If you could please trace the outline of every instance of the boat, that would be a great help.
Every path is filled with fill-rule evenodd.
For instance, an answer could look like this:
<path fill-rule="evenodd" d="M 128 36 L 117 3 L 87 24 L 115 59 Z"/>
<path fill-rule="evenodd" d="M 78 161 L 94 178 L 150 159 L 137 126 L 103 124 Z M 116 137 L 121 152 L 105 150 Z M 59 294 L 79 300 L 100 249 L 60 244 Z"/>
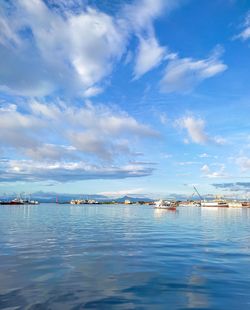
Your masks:
<path fill-rule="evenodd" d="M 181 201 L 179 204 L 179 206 L 187 207 L 191 206 L 192 207 L 200 207 L 200 202 L 196 201 Z"/>
<path fill-rule="evenodd" d="M 39 203 L 38 201 L 25 199 L 19 198 L 15 198 L 15 199 L 4 201 L 0 201 L 0 205 L 38 205 Z"/>
<path fill-rule="evenodd" d="M 177 206 L 177 203 L 172 201 L 164 200 L 158 200 L 160 201 L 156 201 L 155 204 L 154 208 L 158 209 L 162 209 L 171 210 L 175 211 Z"/>
<path fill-rule="evenodd" d="M 199 202 L 200 207 L 219 207 L 228 208 L 229 206 L 227 201 L 226 200 L 222 200 L 219 196 L 217 199 L 211 200 L 204 200 L 200 194 L 195 186 L 193 186 L 193 187 L 195 191 L 198 195 L 200 199 L 200 204 Z"/>
<path fill-rule="evenodd" d="M 243 207 L 243 203 L 239 201 L 230 201 L 228 202 L 229 208 L 242 208 Z"/>
<path fill-rule="evenodd" d="M 3 205 L 23 205 L 24 203 L 25 202 L 21 199 L 17 198 L 16 199 L 5 201 L 1 201 L 0 204 Z"/>
<path fill-rule="evenodd" d="M 225 200 L 213 200 L 209 201 L 201 201 L 200 205 L 202 206 L 200 207 L 221 207 L 228 208 L 229 206 L 227 201 Z"/>
<path fill-rule="evenodd" d="M 248 201 L 243 201 L 242 204 L 243 207 L 248 207 L 249 209 L 250 205 L 250 202 Z"/>

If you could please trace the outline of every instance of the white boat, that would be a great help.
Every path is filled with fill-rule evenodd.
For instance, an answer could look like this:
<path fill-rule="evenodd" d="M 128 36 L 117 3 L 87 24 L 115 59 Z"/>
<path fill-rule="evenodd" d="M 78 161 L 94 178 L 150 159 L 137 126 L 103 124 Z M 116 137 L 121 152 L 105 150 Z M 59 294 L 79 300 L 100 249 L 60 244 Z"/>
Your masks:
<path fill-rule="evenodd" d="M 176 203 L 171 201 L 165 200 L 160 200 L 155 202 L 155 207 L 153 208 L 162 209 L 167 209 L 171 210 L 172 208 L 172 210 L 176 209 Z"/>
<path fill-rule="evenodd" d="M 201 207 L 228 207 L 228 205 L 227 201 L 223 200 L 213 200 L 211 201 L 201 201 Z"/>
<path fill-rule="evenodd" d="M 193 186 L 195 191 L 198 195 L 200 199 L 200 206 L 203 207 L 228 207 L 228 204 L 226 200 L 223 200 L 219 197 L 216 198 L 218 199 L 210 200 L 211 201 L 204 200 L 200 194 L 195 186 Z"/>

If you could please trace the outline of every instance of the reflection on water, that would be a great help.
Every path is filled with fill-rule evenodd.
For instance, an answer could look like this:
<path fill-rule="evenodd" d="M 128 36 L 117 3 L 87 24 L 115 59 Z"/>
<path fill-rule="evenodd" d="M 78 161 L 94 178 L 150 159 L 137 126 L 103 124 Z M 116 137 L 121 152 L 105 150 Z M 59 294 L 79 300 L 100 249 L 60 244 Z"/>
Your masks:
<path fill-rule="evenodd" d="M 177 209 L 175 210 L 168 209 L 154 208 L 154 216 L 155 218 L 159 218 L 167 216 L 171 217 L 174 214 L 175 217 L 177 215 L 179 211 Z"/>
<path fill-rule="evenodd" d="M 219 209 L 188 207 L 178 208 L 177 212 L 156 209 L 146 206 L 82 206 L 44 204 L 37 206 L 0 206 L 0 309 L 156 309 L 250 309 L 249 286 L 250 288 L 250 209 Z"/>

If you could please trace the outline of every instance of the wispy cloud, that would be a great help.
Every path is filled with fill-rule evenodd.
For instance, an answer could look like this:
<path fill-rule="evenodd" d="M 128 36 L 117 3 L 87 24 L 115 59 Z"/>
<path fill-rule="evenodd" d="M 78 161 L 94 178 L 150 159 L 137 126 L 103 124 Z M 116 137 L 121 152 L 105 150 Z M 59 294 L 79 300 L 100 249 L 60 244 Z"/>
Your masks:
<path fill-rule="evenodd" d="M 163 13 L 170 12 L 179 5 L 183 1 L 177 0 L 176 1 L 170 0 L 140 0 L 135 2 L 131 5 L 126 5 L 124 11 L 126 16 L 129 20 L 129 24 L 132 28 L 138 38 L 139 42 L 138 46 L 135 60 L 134 73 L 134 78 L 137 79 L 149 71 L 157 67 L 166 58 L 168 53 L 166 47 L 160 45 L 155 35 L 155 32 L 153 27 L 153 23 L 155 19 L 163 14 Z"/>
<path fill-rule="evenodd" d="M 101 93 L 103 92 L 103 88 L 99 87 L 90 87 L 84 92 L 84 96 L 87 98 L 96 96 Z"/>
<path fill-rule="evenodd" d="M 210 142 L 215 144 L 222 145 L 226 143 L 226 140 L 223 138 L 218 136 L 212 137 L 207 134 L 205 130 L 205 126 L 206 124 L 204 120 L 200 118 L 197 118 L 193 116 L 186 116 L 177 120 L 176 119 L 175 125 L 180 128 L 185 129 L 186 129 L 188 136 L 189 140 L 185 139 L 184 142 L 188 144 L 190 140 L 191 141 L 198 144 L 205 144 Z"/>
<path fill-rule="evenodd" d="M 227 178 L 228 176 L 229 175 L 225 173 L 225 165 L 223 164 L 221 164 L 218 170 L 214 171 L 212 171 L 210 167 L 206 164 L 201 167 L 202 176 L 204 177 L 211 178 Z"/>
<path fill-rule="evenodd" d="M 198 156 L 201 158 L 209 158 L 210 156 L 210 155 L 206 153 L 203 153 Z"/>
<path fill-rule="evenodd" d="M 135 79 L 139 78 L 141 76 L 152 69 L 156 67 L 160 64 L 164 57 L 166 52 L 165 48 L 160 46 L 155 37 L 151 37 L 147 39 L 141 38 L 140 37 L 140 41 L 136 58 L 134 71 Z"/>
<path fill-rule="evenodd" d="M 194 143 L 201 144 L 208 142 L 209 138 L 207 134 L 206 134 L 204 130 L 205 126 L 205 121 L 201 119 L 192 117 L 193 116 L 186 116 L 188 117 L 184 117 L 176 121 L 176 125 L 180 127 L 181 128 L 186 129 L 189 137 Z"/>
<path fill-rule="evenodd" d="M 170 11 L 176 7 L 177 7 L 181 0 L 176 1 L 170 0 L 140 0 L 131 3 L 133 4 L 127 4 L 124 8 L 124 16 L 129 20 L 129 24 L 133 29 L 136 33 L 140 33 L 146 30 L 148 32 L 152 30 L 152 24 L 155 19 L 163 14 L 163 12 Z"/>
<path fill-rule="evenodd" d="M 248 40 L 249 38 L 250 40 L 250 11 L 246 14 L 245 20 L 242 26 L 243 29 L 239 34 L 234 37 L 236 39 L 240 39 L 244 41 Z"/>
<path fill-rule="evenodd" d="M 236 192 L 248 192 L 249 194 L 250 186 L 250 182 L 236 182 L 234 183 L 215 183 L 211 185 L 215 187 L 215 188 L 220 189 Z"/>
<path fill-rule="evenodd" d="M 192 91 L 195 87 L 203 81 L 216 75 L 226 70 L 227 66 L 220 59 L 221 53 L 221 48 L 216 48 L 212 55 L 206 59 L 197 60 L 190 58 L 180 58 L 176 57 L 172 60 L 170 60 L 165 70 L 165 72 L 160 84 L 161 91 L 165 93 L 179 92 L 184 93 Z"/>
<path fill-rule="evenodd" d="M 178 162 L 177 164 L 181 166 L 187 166 L 200 164 L 200 162 L 196 161 L 186 161 L 182 162 Z"/>

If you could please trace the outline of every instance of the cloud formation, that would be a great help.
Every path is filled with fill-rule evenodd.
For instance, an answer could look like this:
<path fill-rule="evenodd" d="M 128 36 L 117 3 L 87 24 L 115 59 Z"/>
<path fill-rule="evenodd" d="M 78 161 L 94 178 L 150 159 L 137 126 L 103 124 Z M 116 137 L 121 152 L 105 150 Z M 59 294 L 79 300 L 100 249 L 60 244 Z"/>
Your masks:
<path fill-rule="evenodd" d="M 0 139 L 0 143 L 5 156 L 9 156 L 13 153 L 23 160 L 9 161 L 9 165 L 14 166 L 19 168 L 15 170 L 15 180 L 18 174 L 27 179 L 29 171 L 28 164 L 38 168 L 39 167 L 45 166 L 47 170 L 54 174 L 64 171 L 65 175 L 72 175 L 65 172 L 68 168 L 71 172 L 73 166 L 80 170 L 83 170 L 83 179 L 86 179 L 89 174 L 91 179 L 96 175 L 100 179 L 102 169 L 105 165 L 104 176 L 106 179 L 110 175 L 112 179 L 114 174 L 108 174 L 108 167 L 113 171 L 119 171 L 118 167 L 122 166 L 131 167 L 127 170 L 121 169 L 120 174 L 127 177 L 144 174 L 144 171 L 136 168 L 146 166 L 142 164 L 137 165 L 123 164 L 121 163 L 131 160 L 137 156 L 138 139 L 151 138 L 157 137 L 158 133 L 149 127 L 136 121 L 133 117 L 122 111 L 101 105 L 93 106 L 89 101 L 80 107 L 66 105 L 63 101 L 59 101 L 56 103 L 47 103 L 36 100 L 30 100 L 24 105 L 17 106 L 13 104 L 5 105 L 1 106 Z M 91 174 L 91 167 L 95 170 L 93 164 L 86 165 L 94 160 L 97 164 L 98 169 Z M 150 173 L 152 170 L 148 165 L 145 174 Z M 115 162 L 119 162 L 117 168 L 113 170 L 113 165 L 115 168 Z M 48 170 L 49 164 L 53 169 Z M 135 174 L 131 173 L 135 167 Z M 58 178 L 55 175 L 53 179 Z"/>
<path fill-rule="evenodd" d="M 219 169 L 216 171 L 211 171 L 211 168 L 206 164 L 201 167 L 201 170 L 203 177 L 212 178 L 224 178 L 229 176 L 225 173 L 225 165 L 223 164 L 219 165 Z"/>
<path fill-rule="evenodd" d="M 177 92 L 186 93 L 191 91 L 199 84 L 203 81 L 225 71 L 227 67 L 220 59 L 221 53 L 221 49 L 217 47 L 211 56 L 206 59 L 197 60 L 190 58 L 180 58 L 177 56 L 170 60 L 167 66 L 163 77 L 160 83 L 160 88 L 162 92 L 167 93 Z"/>
<path fill-rule="evenodd" d="M 157 159 L 158 146 L 143 144 L 145 139 L 155 139 L 160 133 L 122 110 L 132 111 L 132 101 L 146 107 L 141 116 L 147 118 L 148 122 L 157 126 L 169 140 L 175 135 L 174 129 L 168 126 L 172 118 L 177 118 L 175 110 L 169 114 L 169 120 L 163 110 L 156 124 L 150 105 L 166 104 L 166 96 L 155 92 L 155 84 L 149 75 L 140 81 L 128 84 L 133 79 L 139 79 L 148 72 L 159 67 L 155 74 L 161 74 L 161 65 L 166 67 L 161 82 L 161 90 L 165 93 L 181 92 L 185 93 L 190 91 L 201 82 L 224 71 L 227 67 L 221 59 L 221 51 L 216 50 L 210 57 L 198 59 L 181 57 L 174 53 L 170 54 L 168 47 L 163 45 L 165 38 L 164 32 L 160 31 L 158 37 L 154 24 L 157 19 L 173 10 L 183 0 L 138 0 L 110 2 L 73 0 L 12 0 L 2 2 L 0 6 L 0 114 L 0 155 L 7 159 L 1 162 L 1 175 L 3 179 L 10 181 L 12 176 L 14 180 L 35 181 L 48 179 L 56 181 L 78 180 L 92 178 L 119 178 L 150 175 L 155 164 L 143 162 L 144 158 L 137 158 L 148 148 Z M 221 144 L 225 142 L 221 137 L 211 136 L 202 117 L 184 116 L 175 123 L 186 133 L 186 143 L 204 144 L 209 143 Z M 122 94 L 121 104 L 127 107 L 121 109 L 89 102 L 81 103 L 81 97 L 90 98 L 100 95 L 111 83 L 113 88 L 110 93 L 102 95 L 104 102 L 111 102 Z M 163 142 L 159 147 L 159 154 L 166 152 Z M 144 97 L 138 102 L 141 90 L 146 88 Z M 112 75 L 114 71 L 118 80 L 112 85 Z M 194 162 L 183 159 L 183 165 Z M 142 84 L 148 78 L 148 86 Z M 173 40 L 173 47 L 178 42 Z M 114 5 L 116 10 L 110 10 Z"/>
<path fill-rule="evenodd" d="M 243 192 L 249 192 L 250 188 L 250 182 L 237 182 L 233 183 L 218 183 L 212 184 L 215 188 L 220 189 L 228 190 L 229 191 L 233 191 L 238 192 L 236 191 Z"/>
<path fill-rule="evenodd" d="M 116 15 L 110 15 L 99 10 L 97 6 L 93 7 L 78 1 L 59 2 L 36 0 L 19 0 L 14 2 L 6 3 L 0 9 L 0 65 L 2 69 L 0 73 L 0 90 L 12 94 L 27 96 L 45 96 L 60 91 L 75 95 L 89 97 L 99 94 L 102 90 L 99 84 L 112 72 L 113 67 L 127 51 L 129 41 L 134 37 L 139 38 L 138 52 L 135 61 L 135 67 L 134 71 L 137 78 L 160 64 L 164 54 L 165 48 L 160 46 L 154 34 L 153 21 L 165 10 L 170 10 L 176 6 L 173 1 L 153 0 L 141 0 L 124 5 Z"/>
<path fill-rule="evenodd" d="M 197 118 L 193 116 L 186 116 L 176 120 L 175 125 L 180 128 L 182 129 L 186 129 L 188 136 L 189 139 L 184 139 L 185 143 L 189 143 L 191 141 L 197 144 L 205 144 L 211 142 L 209 143 L 214 143 L 218 145 L 222 145 L 226 143 L 226 140 L 223 138 L 218 136 L 212 137 L 208 135 L 205 131 L 205 126 L 206 124 L 204 120 L 200 118 Z"/>
<path fill-rule="evenodd" d="M 250 11 L 246 14 L 245 20 L 243 24 L 243 30 L 236 36 L 235 37 L 236 39 L 240 39 L 244 41 L 248 40 L 249 38 L 250 40 Z"/>
<path fill-rule="evenodd" d="M 141 38 L 140 37 L 140 41 L 135 64 L 134 72 L 135 78 L 138 78 L 147 72 L 151 70 L 159 65 L 163 59 L 166 53 L 166 49 L 165 48 L 160 46 L 155 37 L 151 37 L 147 39 Z"/>
<path fill-rule="evenodd" d="M 1 23 L 6 26 L 3 27 L 0 36 L 3 47 L 1 54 L 3 60 L 1 65 L 5 66 L 7 70 L 1 70 L 2 73 L 0 79 L 2 85 L 16 93 L 23 95 L 34 95 L 38 96 L 47 95 L 54 91 L 64 87 L 71 88 L 71 91 L 78 91 L 86 89 L 94 85 L 110 73 L 114 62 L 120 59 L 126 45 L 124 43 L 126 35 L 118 21 L 112 17 L 93 8 L 87 6 L 80 14 L 69 13 L 64 16 L 58 12 L 51 10 L 42 0 L 21 0 L 13 4 L 15 7 L 10 15 L 6 18 L 7 13 L 2 12 Z M 18 68 L 17 76 L 12 77 L 8 76 L 9 72 L 9 65 Z M 6 64 L 6 59 L 10 61 Z M 18 80 L 23 80 L 19 83 L 18 84 Z"/>
<path fill-rule="evenodd" d="M 107 158 L 112 159 L 112 152 L 129 152 L 129 146 L 125 144 L 130 135 L 137 137 L 154 137 L 159 134 L 149 127 L 139 123 L 133 118 L 124 112 L 120 111 L 112 111 L 112 109 L 101 105 L 94 106 L 89 102 L 80 107 L 68 106 L 64 103 L 60 101 L 56 104 L 51 103 L 47 104 L 34 100 L 29 102 L 25 107 L 26 111 L 24 113 L 14 105 L 6 106 L 2 109 L 0 127 L 0 141 L 2 146 L 9 147 L 22 150 L 31 156 L 36 154 L 36 150 L 41 152 L 42 148 L 46 148 L 46 152 L 42 152 L 43 155 L 47 154 L 46 159 L 50 156 L 54 157 L 57 151 L 71 153 L 74 151 L 79 151 L 89 153 L 101 158 Z M 63 145 L 52 146 L 58 141 L 61 141 Z M 32 147 L 32 151 L 28 150 Z"/>
<path fill-rule="evenodd" d="M 204 130 L 205 126 L 205 121 L 201 119 L 195 118 L 191 116 L 187 116 L 177 120 L 176 124 L 181 128 L 186 129 L 189 137 L 194 143 L 201 144 L 207 143 L 209 139 L 207 134 L 206 134 Z"/>
<path fill-rule="evenodd" d="M 50 161 L 44 162 L 29 160 L 0 160 L 0 182 L 11 182 L 24 181 L 28 182 L 49 181 L 65 182 L 74 181 L 94 179 L 121 179 L 133 177 L 140 177 L 150 175 L 153 170 L 151 167 L 145 167 L 142 165 L 137 165 L 111 166 L 92 165 L 82 161 L 72 162 L 59 162 L 55 161 L 51 162 Z"/>
<path fill-rule="evenodd" d="M 136 38 L 138 44 L 134 46 L 133 54 L 135 55 L 133 73 L 135 80 L 158 66 L 165 60 L 169 60 L 164 76 L 160 83 L 162 91 L 166 93 L 177 92 L 187 92 L 191 90 L 202 81 L 224 71 L 228 67 L 220 60 L 221 52 L 218 48 L 208 59 L 196 60 L 189 58 L 180 58 L 175 54 L 170 54 L 165 46 L 161 46 L 156 36 L 153 24 L 156 19 L 164 13 L 169 12 L 178 6 L 181 1 L 145 0 L 134 1 L 129 4 L 124 4 L 116 14 L 110 15 L 86 3 L 79 1 L 60 2 L 36 0 L 19 0 L 15 2 L 5 3 L 0 11 L 0 65 L 2 69 L 0 73 L 0 90 L 9 94 L 41 97 L 64 91 L 68 95 L 91 97 L 100 94 L 104 89 L 102 82 L 112 73 L 114 65 L 121 61 L 122 57 L 131 51 L 129 43 Z"/>

